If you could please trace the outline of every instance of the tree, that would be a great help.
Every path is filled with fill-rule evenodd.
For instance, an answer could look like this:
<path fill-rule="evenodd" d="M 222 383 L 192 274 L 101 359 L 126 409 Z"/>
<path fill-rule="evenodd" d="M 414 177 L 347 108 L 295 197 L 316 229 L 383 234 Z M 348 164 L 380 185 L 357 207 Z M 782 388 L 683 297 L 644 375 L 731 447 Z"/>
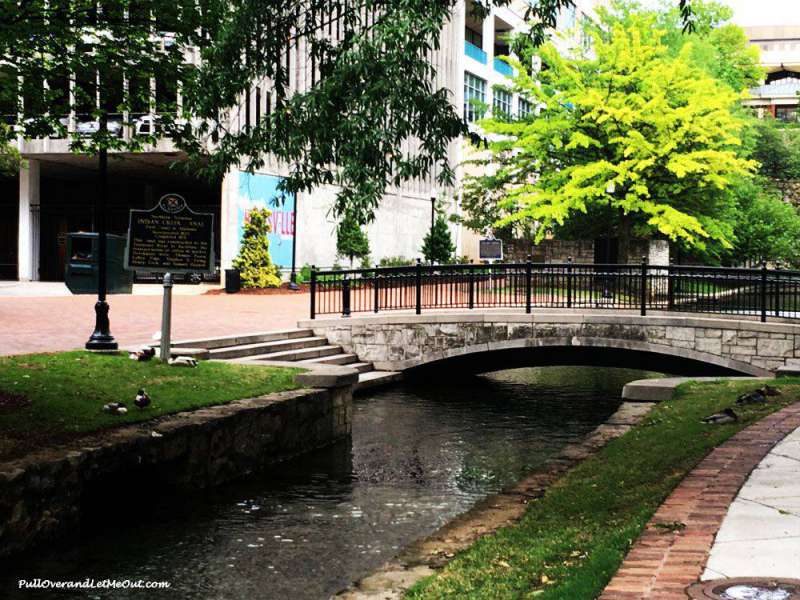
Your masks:
<path fill-rule="evenodd" d="M 368 257 L 370 252 L 369 241 L 367 236 L 363 231 L 361 226 L 352 211 L 347 211 L 337 227 L 337 255 L 349 258 L 351 269 L 353 265 L 354 258 L 364 259 Z"/>
<path fill-rule="evenodd" d="M 0 141 L 0 177 L 5 176 L 12 176 L 18 172 L 20 163 L 20 157 L 18 151 L 13 146 L 6 142 Z"/>
<path fill-rule="evenodd" d="M 15 83 L 22 76 L 23 87 L 0 85 L 0 93 L 26 114 L 14 124 L 25 137 L 71 137 L 75 150 L 92 153 L 100 149 L 136 149 L 155 141 L 155 135 L 136 135 L 130 140 L 103 132 L 101 125 L 89 136 L 72 134 L 60 120 L 71 110 L 89 113 L 101 123 L 110 112 L 134 112 L 150 103 L 148 80 L 153 75 L 164 85 L 180 84 L 181 107 L 170 99 L 160 118 L 159 131 L 192 157 L 192 167 L 217 177 L 235 165 L 256 170 L 269 154 L 293 166 L 281 186 L 283 191 L 296 192 L 334 183 L 341 186 L 334 208 L 335 217 L 352 208 L 363 222 L 369 222 L 387 184 L 395 184 L 435 172 L 439 185 L 453 184 L 453 171 L 447 160 L 449 144 L 469 131 L 447 89 L 437 87 L 430 57 L 438 47 L 442 28 L 450 17 L 457 0 L 205 0 L 178 3 L 167 0 L 99 0 L 72 0 L 0 0 L 0 62 Z M 525 9 L 530 26 L 527 37 L 534 45 L 542 44 L 563 8 L 575 5 L 573 0 L 540 0 Z M 268 91 L 272 100 L 268 113 L 245 118 L 242 103 Z M 290 52 L 303 45 L 309 86 L 297 87 L 297 64 L 292 64 Z M 685 28 L 692 29 L 691 0 L 678 0 Z M 491 4 L 506 5 L 512 0 L 478 0 L 475 11 L 483 14 Z M 100 108 L 94 106 L 96 75 L 100 74 Z M 65 78 L 77 83 L 74 97 L 66 93 Z M 196 54 L 198 67 L 185 60 Z M 18 95 L 30 99 L 19 107 Z M 408 152 L 408 143 L 413 140 L 416 150 Z M 136 85 L 122 85 L 122 76 Z M 244 116 L 244 126 L 235 125 Z"/>
<path fill-rule="evenodd" d="M 800 133 L 797 129 L 783 126 L 771 116 L 766 116 L 762 119 L 752 119 L 753 140 L 752 157 L 759 162 L 759 172 L 766 177 L 776 180 L 788 180 L 800 178 Z"/>
<path fill-rule="evenodd" d="M 233 261 L 233 267 L 240 271 L 241 282 L 244 287 L 256 288 L 279 287 L 281 283 L 277 267 L 273 263 L 269 251 L 269 242 L 268 235 L 271 230 L 269 218 L 271 214 L 271 210 L 254 208 L 248 214 L 249 218 L 244 227 L 243 237 L 238 256 Z"/>
<path fill-rule="evenodd" d="M 456 248 L 453 243 L 447 221 L 444 216 L 440 211 L 437 215 L 432 227 L 423 240 L 422 252 L 426 261 L 435 264 L 443 264 L 451 262 Z"/>
<path fill-rule="evenodd" d="M 770 188 L 768 183 L 756 180 L 742 181 L 737 188 L 737 222 L 735 232 L 736 238 L 728 258 L 737 264 L 748 263 L 758 263 L 762 261 L 778 261 L 796 266 L 800 261 L 800 215 L 795 207 L 783 201 L 779 193 L 775 190 Z"/>
<path fill-rule="evenodd" d="M 478 162 L 497 164 L 495 171 L 470 179 L 466 193 L 495 202 L 505 214 L 499 224 L 538 223 L 537 240 L 581 214 L 612 204 L 620 256 L 627 257 L 630 238 L 659 235 L 694 249 L 730 249 L 733 237 L 731 222 L 718 219 L 729 200 L 729 187 L 734 177 L 748 176 L 756 164 L 738 155 L 744 121 L 734 110 L 739 95 L 694 66 L 685 51 L 673 58 L 651 16 L 632 15 L 625 25 L 608 21 L 609 36 L 601 29 L 593 31 L 594 58 L 563 58 L 551 44 L 538 50 L 546 67 L 534 78 L 517 62 L 516 89 L 543 106 L 539 118 L 508 123 L 489 119 L 480 125 L 498 140 L 489 142 L 489 156 Z"/>

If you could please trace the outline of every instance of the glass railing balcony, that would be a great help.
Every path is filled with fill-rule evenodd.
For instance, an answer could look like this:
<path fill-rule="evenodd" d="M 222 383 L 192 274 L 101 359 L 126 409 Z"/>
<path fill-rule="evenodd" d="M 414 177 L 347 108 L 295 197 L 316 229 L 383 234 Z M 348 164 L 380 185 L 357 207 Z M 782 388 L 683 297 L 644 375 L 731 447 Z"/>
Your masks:
<path fill-rule="evenodd" d="M 510 77 L 514 77 L 514 69 L 506 62 L 499 58 L 494 58 L 493 65 L 495 71 L 503 75 Z"/>
<path fill-rule="evenodd" d="M 465 54 L 469 57 L 474 59 L 482 64 L 487 64 L 487 54 L 482 49 L 468 41 L 465 41 Z"/>

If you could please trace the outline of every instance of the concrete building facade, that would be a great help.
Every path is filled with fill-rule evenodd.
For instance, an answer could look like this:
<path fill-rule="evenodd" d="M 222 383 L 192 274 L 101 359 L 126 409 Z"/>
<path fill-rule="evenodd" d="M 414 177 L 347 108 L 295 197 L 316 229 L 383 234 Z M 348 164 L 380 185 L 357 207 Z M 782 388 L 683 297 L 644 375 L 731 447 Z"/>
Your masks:
<path fill-rule="evenodd" d="M 335 224 L 329 211 L 338 189 L 325 186 L 297 196 L 293 205 L 271 205 L 270 191 L 289 168 L 270 158 L 255 175 L 234 168 L 219 182 L 201 181 L 169 166 L 182 157 L 166 139 L 142 153 L 112 155 L 109 163 L 110 180 L 109 233 L 125 234 L 130 208 L 152 208 L 164 192 L 182 193 L 192 209 L 216 214 L 217 226 L 216 254 L 222 271 L 229 266 L 237 254 L 244 219 L 250 206 L 268 205 L 276 212 L 273 242 L 278 265 L 289 267 L 286 253 L 296 232 L 296 268 L 308 263 L 327 268 L 337 262 Z M 94 230 L 93 207 L 96 190 L 96 159 L 71 153 L 67 139 L 18 140 L 24 162 L 17 179 L 0 182 L 0 216 L 4 241 L 0 245 L 0 278 L 28 280 L 56 280 L 63 279 L 66 233 Z M 524 99 L 508 91 L 513 69 L 499 57 L 508 53 L 507 34 L 524 28 L 525 2 L 493 9 L 483 20 L 473 14 L 472 0 L 459 2 L 441 33 L 440 50 L 434 54 L 437 86 L 450 90 L 453 104 L 463 110 L 471 122 L 481 116 L 474 110 L 475 102 L 489 106 L 489 113 L 500 111 L 517 114 L 535 109 Z M 421 180 L 409 181 L 400 187 L 387 189 L 374 222 L 367 227 L 373 264 L 384 257 L 402 256 L 411 260 L 421 256 L 422 241 L 431 224 L 431 197 L 435 197 L 448 213 L 459 213 L 460 199 L 456 188 L 444 190 L 435 188 L 436 172 Z M 254 88 L 228 117 L 230 128 L 242 127 L 249 115 L 267 111 L 271 90 Z M 303 43 L 292 50 L 291 61 L 291 92 L 304 91 L 311 82 Z M 477 239 L 454 224 L 450 229 L 459 254 L 477 254 Z M 459 141 L 451 145 L 450 160 L 462 177 L 463 143 Z M 583 15 L 580 1 L 577 8 L 561 15 L 564 28 L 573 27 Z M 142 114 L 135 120 L 136 128 L 152 127 L 157 114 Z M 83 122 L 80 115 L 65 115 L 72 128 L 92 127 L 92 122 Z M 151 82 L 154 98 L 160 88 L 157 82 Z"/>

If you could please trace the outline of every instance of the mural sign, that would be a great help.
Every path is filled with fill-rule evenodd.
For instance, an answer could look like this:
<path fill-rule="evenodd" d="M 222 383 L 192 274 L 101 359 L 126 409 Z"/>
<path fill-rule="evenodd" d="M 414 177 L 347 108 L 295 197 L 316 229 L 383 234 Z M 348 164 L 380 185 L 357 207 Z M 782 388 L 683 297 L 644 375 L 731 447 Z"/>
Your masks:
<path fill-rule="evenodd" d="M 291 268 L 293 239 L 295 234 L 295 195 L 278 191 L 278 185 L 283 178 L 271 175 L 240 172 L 237 199 L 237 254 L 243 238 L 245 224 L 249 221 L 249 212 L 255 208 L 266 208 L 272 211 L 270 219 L 272 232 L 268 235 L 270 253 L 273 263 L 284 268 Z"/>

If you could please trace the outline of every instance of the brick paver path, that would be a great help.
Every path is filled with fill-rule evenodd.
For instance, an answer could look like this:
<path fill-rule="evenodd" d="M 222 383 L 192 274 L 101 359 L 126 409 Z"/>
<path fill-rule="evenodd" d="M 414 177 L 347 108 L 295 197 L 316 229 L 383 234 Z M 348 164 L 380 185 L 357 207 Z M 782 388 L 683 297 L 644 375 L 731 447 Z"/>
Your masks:
<path fill-rule="evenodd" d="M 683 480 L 656 512 L 628 554 L 619 570 L 600 597 L 600 600 L 687 600 L 685 588 L 698 581 L 704 569 L 714 540 L 729 506 L 752 471 L 776 443 L 800 426 L 800 403 L 796 403 L 746 428 L 715 449 Z M 676 522 L 686 524 L 682 531 L 670 532 L 654 525 Z"/>
<path fill-rule="evenodd" d="M 271 330 L 295 327 L 298 320 L 308 317 L 309 295 L 304 293 L 284 295 L 230 295 L 174 296 L 172 337 L 177 339 Z M 29 298 L 15 297 L 0 297 L 0 355 L 63 350 L 82 348 L 94 328 L 94 296 Z M 109 297 L 111 330 L 122 348 L 147 342 L 160 328 L 162 300 L 160 296 L 143 296 L 115 295 Z"/>

